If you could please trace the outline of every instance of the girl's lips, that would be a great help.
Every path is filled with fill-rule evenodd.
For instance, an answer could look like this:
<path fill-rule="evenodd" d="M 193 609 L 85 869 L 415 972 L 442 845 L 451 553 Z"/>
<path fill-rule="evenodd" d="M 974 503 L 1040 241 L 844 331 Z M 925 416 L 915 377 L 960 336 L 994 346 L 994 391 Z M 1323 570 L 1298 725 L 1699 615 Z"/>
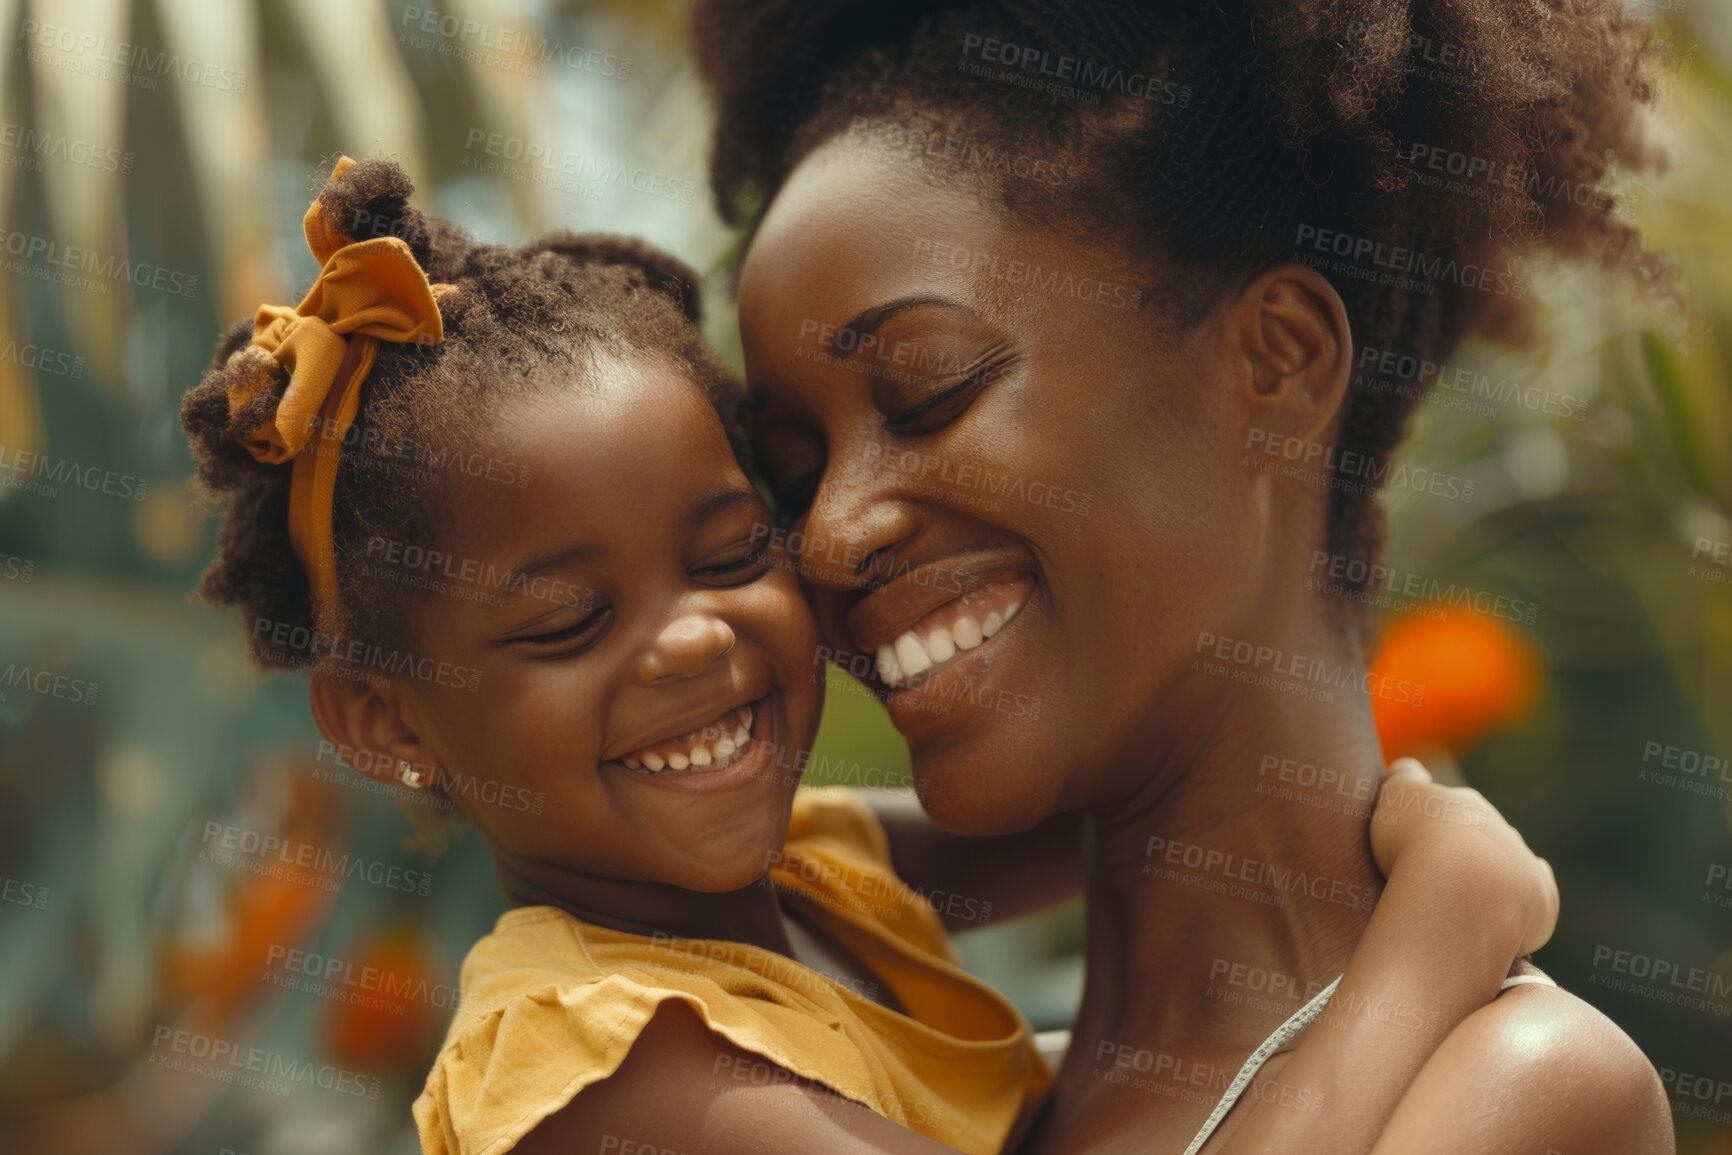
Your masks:
<path fill-rule="evenodd" d="M 688 758 L 686 768 L 676 770 L 671 762 L 655 773 L 643 768 L 634 769 L 621 760 L 606 760 L 600 764 L 602 769 L 624 776 L 632 781 L 646 786 L 690 793 L 716 792 L 734 788 L 758 778 L 768 776 L 777 746 L 776 696 L 773 692 L 747 705 L 751 716 L 748 741 L 742 752 L 722 768 L 716 769 L 713 753 L 709 765 L 691 765 Z"/>
<path fill-rule="evenodd" d="M 665 770 L 703 772 L 723 769 L 743 753 L 750 741 L 749 730 L 754 721 L 752 706 L 748 704 L 728 709 L 705 725 L 682 735 L 656 742 L 616 758 L 632 770 L 657 773 Z"/>

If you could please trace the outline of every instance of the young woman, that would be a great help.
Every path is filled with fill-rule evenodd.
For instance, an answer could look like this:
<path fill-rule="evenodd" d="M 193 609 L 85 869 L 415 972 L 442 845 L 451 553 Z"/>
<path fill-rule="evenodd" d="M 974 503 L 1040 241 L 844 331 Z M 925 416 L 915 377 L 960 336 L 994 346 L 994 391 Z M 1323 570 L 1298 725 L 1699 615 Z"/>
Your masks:
<path fill-rule="evenodd" d="M 1668 1152 L 1670 1114 L 1653 1068 L 1612 1022 L 1535 974 L 1500 996 L 1501 966 L 1456 967 L 1411 1007 L 1342 998 L 1329 1005 L 1338 1040 L 1374 1038 L 1388 1061 L 1367 1071 L 1324 1044 L 1290 1051 L 1289 1011 L 1318 1005 L 1377 915 L 1355 897 L 1376 886 L 1364 798 L 1383 771 L 1369 700 L 1411 701 L 1424 687 L 1374 681 L 1354 603 L 1318 593 L 1317 566 L 1362 573 L 1380 540 L 1374 491 L 1387 481 L 1448 498 L 1461 484 L 1390 463 L 1417 395 L 1353 384 L 1366 352 L 1440 364 L 1465 335 L 1520 339 L 1533 327 L 1520 257 L 1588 258 L 1661 286 L 1665 268 L 1612 212 L 1609 169 L 1647 160 L 1641 127 L 1656 47 L 1617 3 L 1204 4 L 804 4 L 711 0 L 700 7 L 697 38 L 720 106 L 712 175 L 724 212 L 755 229 L 738 284 L 755 447 L 791 531 L 828 646 L 871 676 L 910 747 L 922 805 L 943 829 L 977 836 L 1024 830 L 1073 812 L 1087 816 L 1087 989 L 1062 1069 L 1026 1151 L 1065 1152 L 1312 1150 L 1463 1151 Z M 1282 976 L 1292 998 L 1248 999 L 1239 973 Z M 977 646 L 959 645 L 960 622 L 984 614 L 1001 627 Z M 926 863 L 897 860 L 917 887 Z"/>

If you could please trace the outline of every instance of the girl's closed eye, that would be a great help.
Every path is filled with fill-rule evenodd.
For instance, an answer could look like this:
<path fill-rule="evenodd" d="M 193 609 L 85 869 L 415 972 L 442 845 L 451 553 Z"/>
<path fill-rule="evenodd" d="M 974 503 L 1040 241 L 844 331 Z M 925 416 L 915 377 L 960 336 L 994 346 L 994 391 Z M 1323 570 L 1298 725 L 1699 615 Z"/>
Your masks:
<path fill-rule="evenodd" d="M 504 644 L 520 644 L 542 651 L 574 643 L 574 647 L 556 656 L 569 656 L 589 649 L 604 636 L 613 618 L 612 606 L 601 606 L 586 616 L 565 626 L 543 632 L 517 634 L 504 639 Z"/>
<path fill-rule="evenodd" d="M 754 580 L 767 569 L 766 562 L 770 544 L 767 537 L 755 536 L 754 542 L 744 546 L 744 552 L 736 552 L 722 560 L 692 570 L 693 576 L 709 584 L 730 585 L 742 585 Z"/>

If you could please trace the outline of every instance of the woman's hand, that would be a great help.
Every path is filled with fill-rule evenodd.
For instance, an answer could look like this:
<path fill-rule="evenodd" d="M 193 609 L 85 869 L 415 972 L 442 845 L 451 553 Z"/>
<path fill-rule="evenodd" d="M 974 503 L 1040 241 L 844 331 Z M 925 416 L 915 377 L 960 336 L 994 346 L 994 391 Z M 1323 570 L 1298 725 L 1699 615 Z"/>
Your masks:
<path fill-rule="evenodd" d="M 1487 917 L 1510 921 L 1516 929 L 1515 956 L 1527 955 L 1544 945 L 1555 931 L 1559 913 L 1559 891 L 1549 862 L 1533 854 L 1522 837 L 1476 789 L 1438 785 L 1417 759 L 1401 757 L 1389 765 L 1387 777 L 1378 796 L 1371 824 L 1371 847 L 1379 869 L 1389 879 L 1397 868 L 1433 877 L 1439 887 L 1466 887 L 1486 908 Z"/>

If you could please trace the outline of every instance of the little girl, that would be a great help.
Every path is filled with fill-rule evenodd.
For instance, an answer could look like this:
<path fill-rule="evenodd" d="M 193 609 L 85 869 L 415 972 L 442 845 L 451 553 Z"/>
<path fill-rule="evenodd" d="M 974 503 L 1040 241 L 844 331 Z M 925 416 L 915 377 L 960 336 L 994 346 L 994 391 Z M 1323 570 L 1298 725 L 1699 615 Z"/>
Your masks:
<path fill-rule="evenodd" d="M 736 1150 L 999 1152 L 1029 1120 L 1050 1077 L 1024 1020 L 998 993 L 960 969 L 933 904 L 899 879 L 891 862 L 969 861 L 971 878 L 998 878 L 1001 915 L 1080 887 L 1076 822 L 994 839 L 953 839 L 901 817 L 886 825 L 851 791 L 797 787 L 820 718 L 823 666 L 814 625 L 789 559 L 772 546 L 771 515 L 742 468 L 732 381 L 699 338 L 697 277 L 683 264 L 628 238 L 558 233 L 520 248 L 483 244 L 407 205 L 413 186 L 395 163 L 341 159 L 304 221 L 321 274 L 298 307 L 269 306 L 229 330 L 181 413 L 204 482 L 229 499 L 217 557 L 199 585 L 204 598 L 242 609 L 256 661 L 311 670 L 311 711 L 324 736 L 370 773 L 448 795 L 489 846 L 511 908 L 463 963 L 461 1011 L 413 1109 L 424 1152 Z M 1450 946 L 1406 936 L 1416 990 L 1430 968 L 1457 965 Z M 1498 896 L 1449 891 L 1452 900 L 1499 911 L 1532 906 L 1532 883 Z M 1509 941 L 1509 958 L 1538 942 Z"/>

